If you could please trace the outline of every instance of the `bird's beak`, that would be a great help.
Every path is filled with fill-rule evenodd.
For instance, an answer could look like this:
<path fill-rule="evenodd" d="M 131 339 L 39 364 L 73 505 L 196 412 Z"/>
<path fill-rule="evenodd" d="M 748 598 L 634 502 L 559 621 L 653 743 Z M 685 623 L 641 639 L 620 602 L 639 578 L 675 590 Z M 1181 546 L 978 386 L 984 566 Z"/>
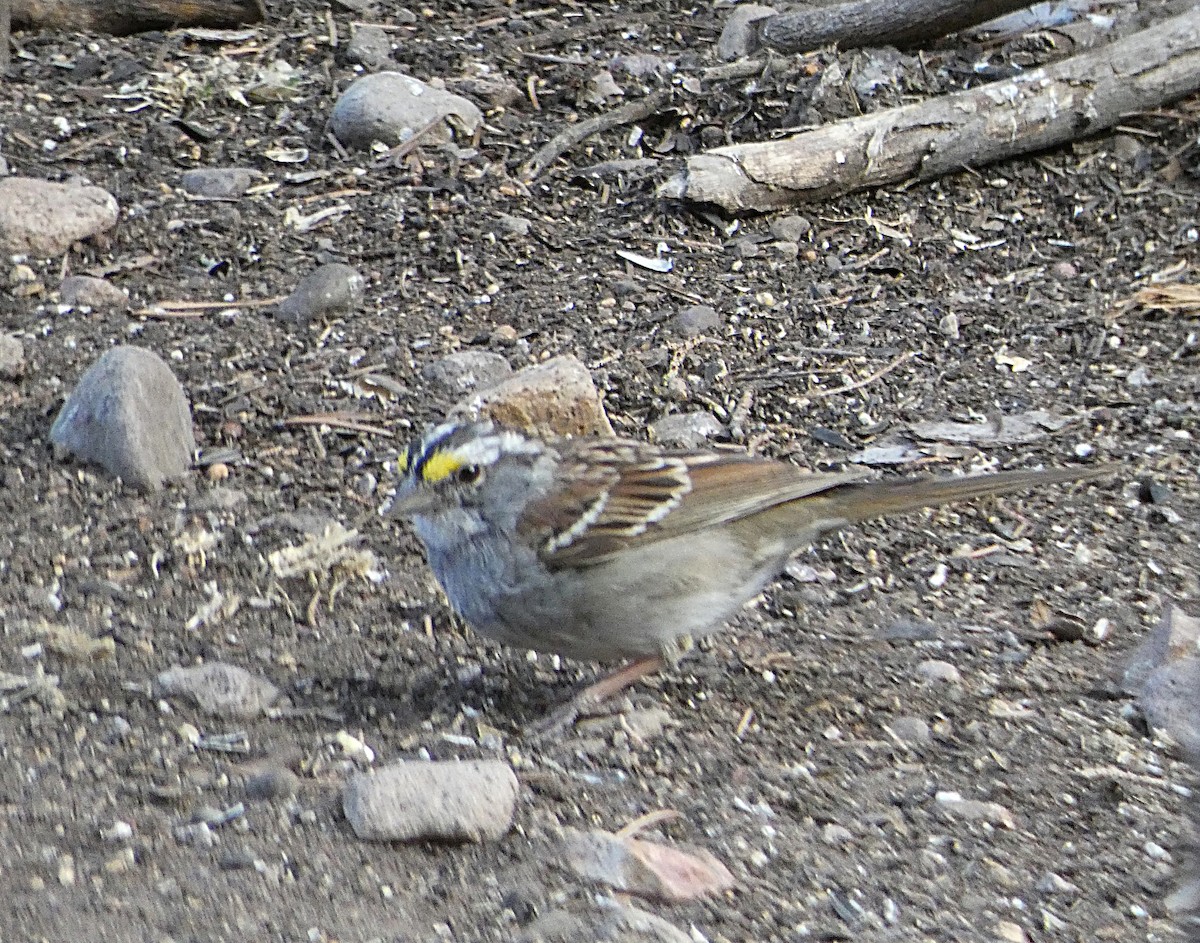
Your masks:
<path fill-rule="evenodd" d="M 428 491 L 418 489 L 411 481 L 405 481 L 397 488 L 396 493 L 390 505 L 385 509 L 384 514 L 391 517 L 412 518 L 433 510 L 435 506 L 435 496 Z"/>

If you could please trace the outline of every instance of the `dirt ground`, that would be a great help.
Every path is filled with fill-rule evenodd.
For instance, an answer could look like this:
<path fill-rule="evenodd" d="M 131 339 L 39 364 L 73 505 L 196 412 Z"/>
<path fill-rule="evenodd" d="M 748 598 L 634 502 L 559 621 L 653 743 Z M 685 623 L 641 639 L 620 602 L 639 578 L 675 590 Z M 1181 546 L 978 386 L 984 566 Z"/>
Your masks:
<path fill-rule="evenodd" d="M 1163 904 L 1182 845 L 1181 804 L 1192 779 L 1174 751 L 1147 732 L 1120 683 L 1122 661 L 1171 599 L 1197 601 L 1196 318 L 1120 305 L 1155 278 L 1188 281 L 1197 259 L 1196 99 L 1127 119 L 1119 130 L 1046 153 L 946 179 L 804 207 L 798 242 L 771 235 L 772 218 L 735 222 L 658 201 L 653 191 L 687 153 L 953 90 L 1060 53 L 1042 38 L 987 42 L 960 37 L 885 63 L 892 79 L 868 95 L 853 88 L 880 61 L 867 52 L 788 57 L 754 78 L 705 79 L 724 12 L 704 3 L 458 2 L 411 9 L 302 1 L 244 37 L 216 43 L 175 31 L 121 39 L 24 33 L 0 103 L 0 149 L 11 172 L 52 179 L 83 177 L 117 196 L 123 216 L 110 236 L 57 259 L 27 261 L 37 277 L 0 294 L 0 325 L 26 344 L 26 375 L 1 385 L 0 671 L 57 676 L 61 698 L 6 695 L 0 720 L 0 938 L 6 940 L 511 940 L 557 911 L 586 912 L 602 891 L 556 865 L 561 826 L 615 829 L 658 809 L 679 813 L 650 834 L 712 851 L 738 878 L 733 892 L 686 904 L 639 903 L 699 941 L 892 940 L 1179 940 Z M 1117 479 L 865 526 L 822 542 L 726 631 L 674 670 L 635 688 L 629 702 L 668 710 L 669 728 L 643 739 L 602 718 L 546 745 L 526 742 L 520 730 L 601 670 L 492 647 L 454 622 L 404 527 L 380 518 L 396 450 L 455 400 L 424 373 L 440 357 L 463 348 L 499 352 L 515 367 L 571 352 L 590 366 L 617 430 L 635 436 L 666 414 L 707 409 L 724 424 L 724 440 L 814 467 L 834 466 L 869 448 L 910 445 L 910 460 L 883 473 L 1118 461 Z M 192 398 L 198 441 L 232 470 L 219 486 L 203 471 L 148 497 L 52 456 L 46 433 L 67 391 L 102 350 L 127 341 L 166 356 Z M 331 745 L 341 730 L 367 742 L 379 762 L 408 757 L 509 757 L 523 785 L 514 830 L 498 843 L 454 848 L 362 843 L 342 818 L 338 788 L 358 760 Z M 469 95 L 489 112 L 479 145 L 421 146 L 397 162 L 338 152 L 325 128 L 331 105 L 356 74 L 343 49 L 357 22 L 391 25 L 395 67 Z M 158 671 L 204 659 L 237 663 L 285 688 L 292 708 L 279 718 L 223 723 L 148 692 Z M 334 521 L 357 528 L 387 573 L 330 589 L 272 577 L 267 555 Z M 607 67 L 628 100 L 671 86 L 669 110 L 585 142 L 528 188 L 516 181 L 517 167 L 566 124 L 621 104 L 587 102 L 588 79 Z M 360 311 L 303 329 L 279 323 L 264 306 L 321 261 L 347 261 L 368 279 Z M 992 422 L 1037 409 L 1070 421 L 1025 443 L 955 444 L 910 433 L 914 422 Z M 130 293 L 130 312 L 61 311 L 53 292 L 64 273 L 102 272 Z M 234 165 L 255 168 L 263 184 L 238 202 L 195 202 L 177 187 L 184 169 Z M 116 641 L 110 660 L 71 661 L 41 644 L 50 625 Z M 294 68 L 292 99 L 248 104 L 235 96 L 277 59 Z M 179 839 L 180 825 L 245 803 L 209 845 Z M 674 316 L 699 301 L 713 306 L 721 322 L 698 339 L 682 336 Z M 349 413 L 390 435 L 290 424 L 296 416 Z M 938 799 L 949 791 L 1008 812 L 965 819 Z M 209 737 L 244 732 L 241 753 L 193 746 L 187 724 Z M 229 302 L 171 318 L 143 312 L 166 301 Z M 654 160 L 596 181 L 583 167 L 627 158 Z M 627 264 L 617 250 L 673 259 L 665 275 Z M 217 590 L 241 608 L 188 626 Z M 953 665 L 958 679 L 927 681 L 918 666 L 933 659 Z M 348 210 L 305 232 L 293 220 L 343 204 Z M 917 718 L 932 734 L 914 746 L 893 735 Z M 305 148 L 302 164 L 274 159 Z"/>

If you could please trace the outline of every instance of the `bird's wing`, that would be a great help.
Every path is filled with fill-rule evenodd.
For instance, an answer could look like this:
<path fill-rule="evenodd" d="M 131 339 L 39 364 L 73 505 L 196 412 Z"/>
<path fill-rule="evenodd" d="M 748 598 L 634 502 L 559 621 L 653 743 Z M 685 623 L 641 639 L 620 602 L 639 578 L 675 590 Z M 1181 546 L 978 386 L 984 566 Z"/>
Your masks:
<path fill-rule="evenodd" d="M 857 471 L 828 474 L 809 473 L 787 463 L 730 453 L 688 453 L 663 450 L 643 443 L 575 440 L 562 447 L 561 488 L 526 507 L 520 526 L 539 538 L 543 560 L 550 566 L 581 566 L 597 563 L 624 549 L 724 524 L 780 504 L 863 479 L 870 473 Z"/>

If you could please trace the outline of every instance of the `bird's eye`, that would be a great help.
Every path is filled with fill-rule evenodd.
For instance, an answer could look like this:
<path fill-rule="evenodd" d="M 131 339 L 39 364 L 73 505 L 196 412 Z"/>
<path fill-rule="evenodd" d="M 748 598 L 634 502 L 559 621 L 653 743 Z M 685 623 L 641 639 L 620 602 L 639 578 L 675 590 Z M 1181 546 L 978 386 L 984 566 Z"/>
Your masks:
<path fill-rule="evenodd" d="M 479 482 L 482 477 L 483 471 L 479 465 L 470 464 L 464 466 L 458 470 L 455 476 L 459 484 L 468 485 L 473 485 Z"/>

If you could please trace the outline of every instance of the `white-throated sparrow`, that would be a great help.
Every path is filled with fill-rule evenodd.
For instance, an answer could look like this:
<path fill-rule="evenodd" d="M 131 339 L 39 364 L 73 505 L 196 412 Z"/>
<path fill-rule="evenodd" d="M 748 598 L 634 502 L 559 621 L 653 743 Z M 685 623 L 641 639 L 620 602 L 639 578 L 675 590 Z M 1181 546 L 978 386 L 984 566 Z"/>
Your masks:
<path fill-rule="evenodd" d="M 870 518 L 1054 483 L 1084 480 L 1111 473 L 1112 467 L 1071 468 L 957 477 L 867 481 L 865 472 L 811 473 L 786 462 L 734 453 L 674 451 L 635 441 L 611 438 L 544 440 L 482 421 L 440 425 L 406 451 L 393 512 L 411 518 L 434 572 L 455 609 L 481 634 L 509 645 L 593 661 L 636 660 L 610 687 L 615 689 L 675 657 L 682 641 L 713 632 L 780 573 L 789 557 L 824 532 Z"/>

